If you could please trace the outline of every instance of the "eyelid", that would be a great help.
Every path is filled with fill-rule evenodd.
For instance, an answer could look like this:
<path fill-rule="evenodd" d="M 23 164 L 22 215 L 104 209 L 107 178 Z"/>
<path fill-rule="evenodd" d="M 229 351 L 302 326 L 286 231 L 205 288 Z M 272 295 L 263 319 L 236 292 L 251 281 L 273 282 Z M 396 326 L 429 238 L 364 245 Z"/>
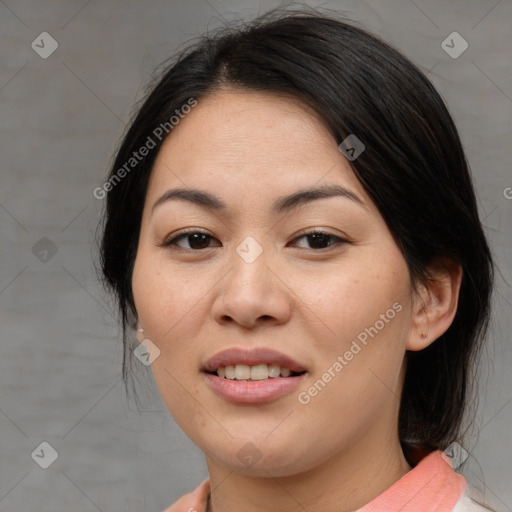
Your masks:
<path fill-rule="evenodd" d="M 330 230 L 330 228 L 320 227 L 314 227 L 312 228 L 307 228 L 303 230 L 302 230 L 295 234 L 293 239 L 306 235 L 315 234 L 324 234 L 330 236 L 341 238 L 345 237 L 345 234 L 337 235 Z"/>

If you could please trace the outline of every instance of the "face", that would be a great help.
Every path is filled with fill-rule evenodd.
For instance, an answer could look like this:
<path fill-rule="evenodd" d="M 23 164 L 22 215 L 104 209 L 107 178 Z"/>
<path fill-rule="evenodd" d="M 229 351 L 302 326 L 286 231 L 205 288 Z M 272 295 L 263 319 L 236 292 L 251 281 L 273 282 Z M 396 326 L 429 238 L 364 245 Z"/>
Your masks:
<path fill-rule="evenodd" d="M 209 461 L 246 474 L 284 476 L 312 469 L 338 454 L 380 442 L 395 434 L 404 355 L 411 326 L 412 296 L 408 270 L 404 259 L 384 221 L 321 120 L 309 108 L 292 99 L 268 93 L 225 90 L 200 99 L 196 107 L 179 122 L 161 148 L 152 173 L 147 194 L 132 281 L 135 304 L 144 335 L 161 351 L 151 366 L 159 390 L 168 409 L 185 433 L 204 451 Z M 207 206 L 183 197 L 160 198 L 174 188 L 196 189 L 217 199 Z M 339 195 L 303 195 L 299 200 L 282 200 L 286 196 L 323 187 L 337 188 Z"/>

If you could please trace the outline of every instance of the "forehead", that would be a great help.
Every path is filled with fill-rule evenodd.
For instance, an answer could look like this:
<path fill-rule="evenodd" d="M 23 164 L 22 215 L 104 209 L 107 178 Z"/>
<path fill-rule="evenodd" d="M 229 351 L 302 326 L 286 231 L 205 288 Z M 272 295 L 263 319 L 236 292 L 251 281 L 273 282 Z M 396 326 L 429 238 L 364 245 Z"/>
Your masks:
<path fill-rule="evenodd" d="M 316 112 L 297 99 L 272 93 L 234 90 L 216 92 L 198 100 L 198 104 L 177 124 L 162 145 L 155 163 L 148 190 L 148 202 L 153 202 L 167 189 L 173 187 L 198 187 L 217 191 L 218 195 L 222 195 L 240 199 L 249 197 L 271 202 L 274 197 L 288 191 L 321 185 L 325 182 L 336 183 L 352 190 L 364 200 L 369 199 L 346 159 L 341 153 L 334 138 Z"/>

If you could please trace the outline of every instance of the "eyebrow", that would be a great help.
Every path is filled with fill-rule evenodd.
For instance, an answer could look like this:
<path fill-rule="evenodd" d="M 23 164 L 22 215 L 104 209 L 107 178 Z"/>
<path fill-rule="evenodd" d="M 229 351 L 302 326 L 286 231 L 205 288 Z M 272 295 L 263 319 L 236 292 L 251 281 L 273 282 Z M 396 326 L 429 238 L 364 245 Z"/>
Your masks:
<path fill-rule="evenodd" d="M 346 198 L 365 208 L 364 202 L 353 192 L 339 185 L 332 184 L 313 188 L 301 189 L 289 195 L 283 196 L 277 199 L 273 204 L 271 209 L 272 213 L 277 214 L 288 213 L 303 205 L 310 203 L 315 200 L 334 197 L 339 197 Z M 213 211 L 225 212 L 228 208 L 227 204 L 217 197 L 208 192 L 197 189 L 183 188 L 175 188 L 167 191 L 155 202 L 152 208 L 152 213 L 159 206 L 167 202 L 175 200 L 187 201 Z"/>

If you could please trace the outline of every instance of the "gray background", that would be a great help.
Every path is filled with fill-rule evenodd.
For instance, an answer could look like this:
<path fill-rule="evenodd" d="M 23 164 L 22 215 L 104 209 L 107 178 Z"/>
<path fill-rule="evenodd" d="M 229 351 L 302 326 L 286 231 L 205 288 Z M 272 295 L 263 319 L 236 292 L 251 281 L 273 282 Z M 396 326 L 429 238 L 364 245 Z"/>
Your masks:
<path fill-rule="evenodd" d="M 148 378 L 142 385 L 148 392 L 140 414 L 132 402 L 127 405 L 121 378 L 121 344 L 112 304 L 99 285 L 93 262 L 95 258 L 94 233 L 103 204 L 91 192 L 101 184 L 136 99 L 140 97 L 154 67 L 190 38 L 238 17 L 248 18 L 275 6 L 279 2 L 215 0 L 169 1 L 70 1 L 0 0 L 0 139 L 1 177 L 0 200 L 0 337 L 0 511 L 5 512 L 161 511 L 207 476 L 203 456 L 174 423 Z M 512 117 L 512 67 L 510 62 L 512 1 L 373 0 L 324 2 L 324 7 L 346 10 L 347 16 L 394 44 L 425 71 L 446 99 L 460 131 L 474 175 L 481 213 L 499 268 L 492 324 L 482 368 L 480 399 L 476 427 L 466 446 L 470 454 L 464 473 L 475 486 L 486 484 L 485 497 L 498 510 L 512 510 L 512 421 L 512 350 L 510 342 L 512 200 L 505 197 L 512 186 L 510 128 Z M 442 41 L 455 30 L 470 44 L 462 55 L 454 60 L 441 47 Z M 45 440 L 58 452 L 58 459 L 47 469 L 42 469 L 30 455 Z M 30 47 L 41 32 L 48 31 L 60 46 L 45 60 Z"/>

